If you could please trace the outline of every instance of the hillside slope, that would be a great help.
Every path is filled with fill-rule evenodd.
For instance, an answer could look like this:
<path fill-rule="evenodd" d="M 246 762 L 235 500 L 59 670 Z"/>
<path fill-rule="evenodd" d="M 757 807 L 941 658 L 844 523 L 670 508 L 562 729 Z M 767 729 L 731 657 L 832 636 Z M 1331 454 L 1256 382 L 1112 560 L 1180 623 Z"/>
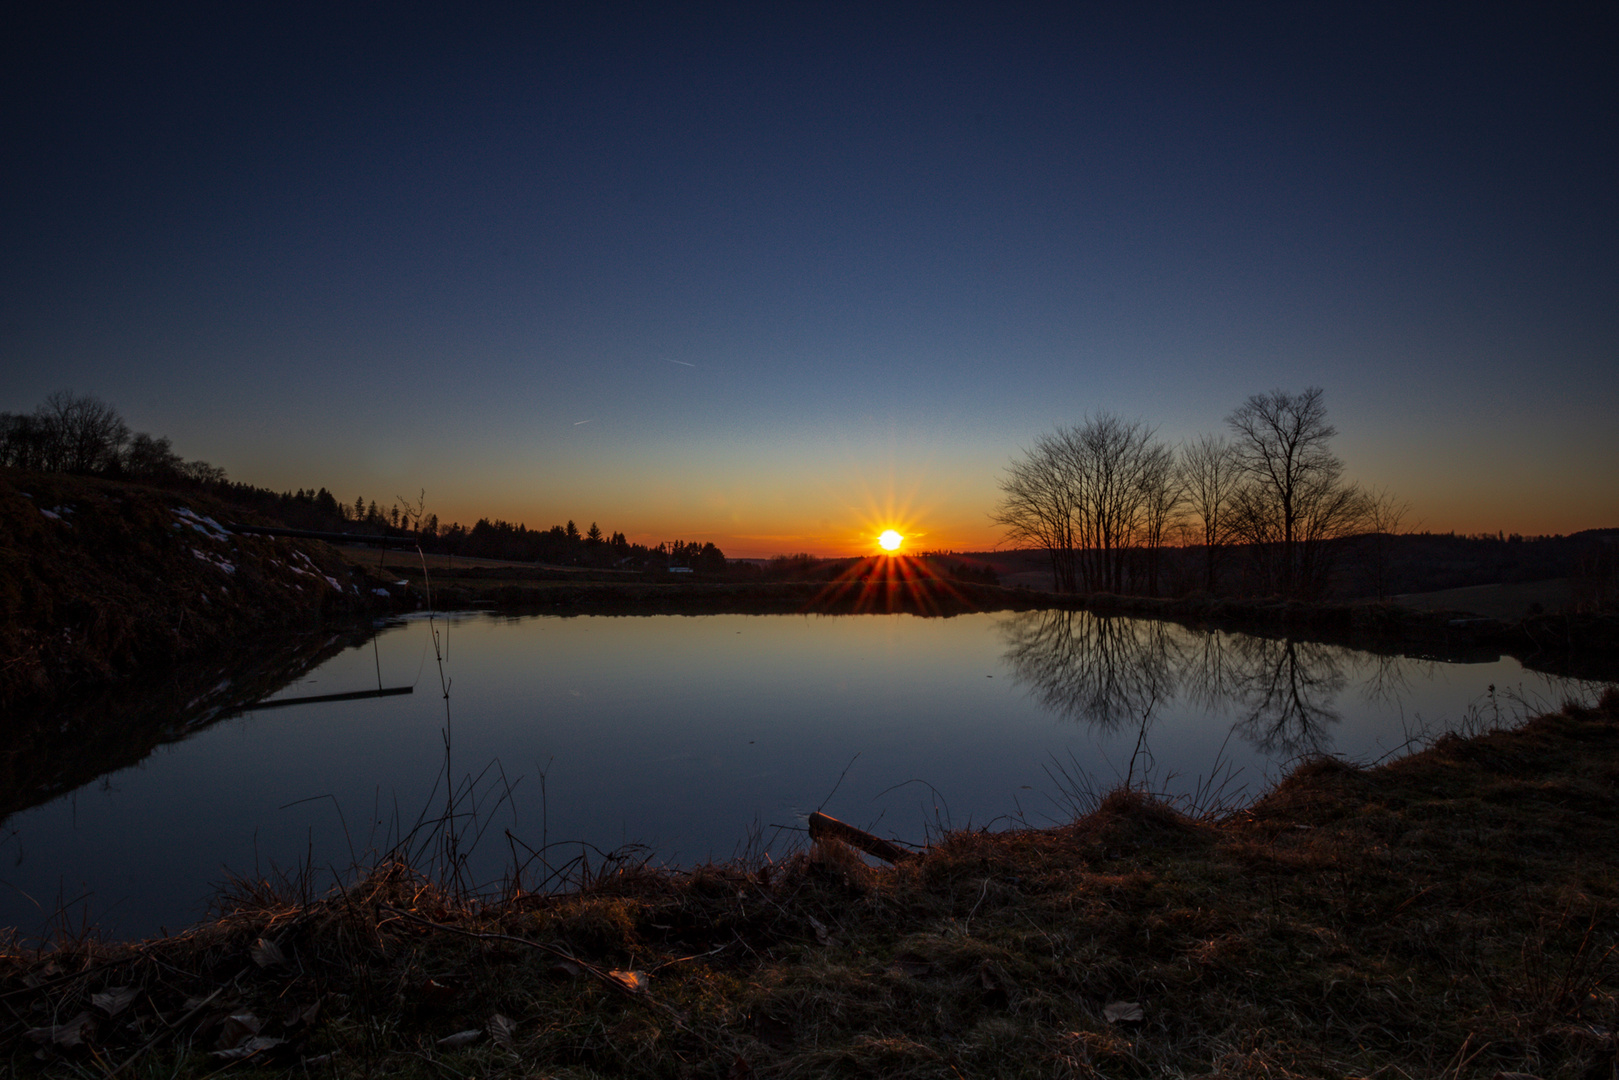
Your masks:
<path fill-rule="evenodd" d="M 207 498 L 110 481 L 0 470 L 0 706 L 53 697 L 249 643 L 267 633 L 317 627 L 325 618 L 355 614 L 387 601 L 372 592 L 377 586 L 319 542 L 233 536 L 218 527 L 231 513 Z"/>

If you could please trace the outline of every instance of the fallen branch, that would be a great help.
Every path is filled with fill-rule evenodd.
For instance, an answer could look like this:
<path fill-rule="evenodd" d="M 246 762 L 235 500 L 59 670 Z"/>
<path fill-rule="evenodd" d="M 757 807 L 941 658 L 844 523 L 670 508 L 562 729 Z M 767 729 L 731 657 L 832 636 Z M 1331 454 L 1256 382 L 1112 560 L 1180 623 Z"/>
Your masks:
<path fill-rule="evenodd" d="M 835 838 L 884 861 L 895 864 L 914 858 L 915 854 L 901 848 L 890 842 L 817 811 L 810 814 L 808 823 L 811 839 Z"/>

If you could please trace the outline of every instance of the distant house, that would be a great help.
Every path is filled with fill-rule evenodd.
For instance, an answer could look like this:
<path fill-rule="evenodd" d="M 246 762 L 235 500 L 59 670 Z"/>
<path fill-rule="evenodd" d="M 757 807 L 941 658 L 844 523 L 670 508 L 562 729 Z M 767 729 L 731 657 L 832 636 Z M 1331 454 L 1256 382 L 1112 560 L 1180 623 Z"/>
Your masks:
<path fill-rule="evenodd" d="M 671 573 L 693 573 L 692 568 L 683 566 L 670 566 L 666 569 Z"/>

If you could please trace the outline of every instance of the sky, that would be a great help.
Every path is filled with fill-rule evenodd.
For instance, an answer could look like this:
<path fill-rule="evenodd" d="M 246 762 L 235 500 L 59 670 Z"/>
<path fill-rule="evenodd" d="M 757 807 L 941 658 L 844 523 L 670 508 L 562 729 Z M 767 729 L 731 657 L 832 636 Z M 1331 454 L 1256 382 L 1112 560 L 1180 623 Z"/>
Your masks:
<path fill-rule="evenodd" d="M 891 526 L 915 549 L 985 550 L 1001 540 L 990 520 L 1004 468 L 1042 433 L 1104 411 L 1147 421 L 1169 443 L 1215 431 L 1251 393 L 1321 386 L 1350 477 L 1410 501 L 1407 525 L 1436 531 L 1550 533 L 1619 525 L 1619 9 L 1611 4 L 784 4 L 416 4 L 44 5 L 9 16 L 0 69 L 0 411 L 27 412 L 56 389 L 95 394 L 180 453 L 276 491 L 326 486 L 344 502 L 418 496 L 444 521 L 591 522 L 640 542 L 710 539 L 732 556 L 864 553 Z"/>

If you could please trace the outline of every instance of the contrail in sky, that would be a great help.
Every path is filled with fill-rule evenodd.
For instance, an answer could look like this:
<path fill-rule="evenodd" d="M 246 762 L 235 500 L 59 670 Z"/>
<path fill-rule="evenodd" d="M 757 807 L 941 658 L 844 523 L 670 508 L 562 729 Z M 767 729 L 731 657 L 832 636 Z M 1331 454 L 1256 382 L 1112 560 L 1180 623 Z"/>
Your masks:
<path fill-rule="evenodd" d="M 588 419 L 575 422 L 573 426 L 578 426 L 592 422 Z"/>
<path fill-rule="evenodd" d="M 695 367 L 695 364 L 689 362 L 667 358 L 663 358 L 668 362 L 690 367 Z"/>

